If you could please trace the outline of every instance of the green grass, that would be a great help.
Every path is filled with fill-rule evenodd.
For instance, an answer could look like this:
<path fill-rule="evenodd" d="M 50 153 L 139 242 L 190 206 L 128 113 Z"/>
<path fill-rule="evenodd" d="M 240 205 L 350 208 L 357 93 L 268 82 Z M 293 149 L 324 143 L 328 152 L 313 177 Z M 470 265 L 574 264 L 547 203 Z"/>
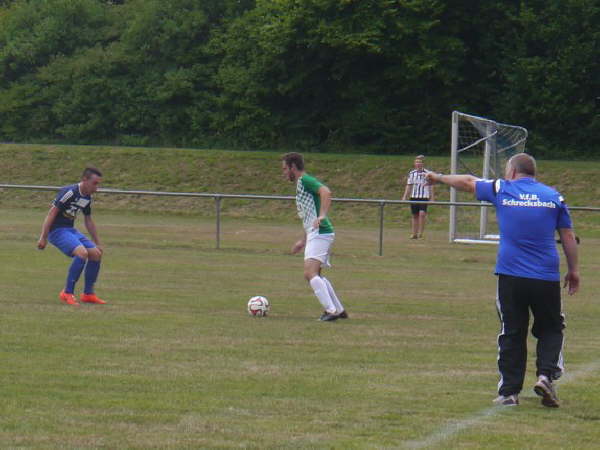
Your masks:
<path fill-rule="evenodd" d="M 582 292 L 564 301 L 567 318 L 566 364 L 572 375 L 558 390 L 564 403 L 558 411 L 543 408 L 529 387 L 534 383 L 532 353 L 521 407 L 489 413 L 497 381 L 496 362 L 497 321 L 494 304 L 495 280 L 492 271 L 496 249 L 492 246 L 448 245 L 444 231 L 431 231 L 424 242 L 406 239 L 406 224 L 386 230 L 386 256 L 375 256 L 377 233 L 366 224 L 338 225 L 333 268 L 328 273 L 352 318 L 334 323 L 317 323 L 320 307 L 302 278 L 302 259 L 286 253 L 301 230 L 299 223 L 250 221 L 228 218 L 224 223 L 223 250 L 214 250 L 214 225 L 209 218 L 156 213 L 132 214 L 97 208 L 96 220 L 107 247 L 98 290 L 110 303 L 105 306 L 66 307 L 56 300 L 69 262 L 54 247 L 38 252 L 34 246 L 45 211 L 4 208 L 0 217 L 0 381 L 0 448 L 43 448 L 408 448 L 428 444 L 437 448 L 596 448 L 600 415 L 600 338 L 597 333 L 600 239 L 588 238 L 581 247 Z M 272 314 L 266 318 L 250 318 L 244 310 L 248 297 L 263 294 L 273 302 Z"/>
<path fill-rule="evenodd" d="M 203 150 L 124 148 L 91 146 L 56 146 L 0 144 L 0 183 L 63 185 L 76 182 L 84 166 L 90 163 L 101 168 L 105 174 L 103 186 L 113 188 L 192 192 L 244 193 L 279 195 L 293 195 L 295 186 L 281 178 L 280 153 Z M 307 169 L 325 182 L 337 197 L 400 199 L 404 191 L 407 172 L 412 168 L 413 156 L 393 156 L 318 154 L 306 154 Z M 589 206 L 600 206 L 600 186 L 595 181 L 600 170 L 600 162 L 586 161 L 539 161 L 540 180 L 559 189 L 570 205 Z M 171 214 L 210 217 L 214 212 L 214 204 L 211 200 L 159 198 L 99 195 L 97 205 L 107 211 L 150 212 L 159 211 Z M 287 221 L 292 217 L 288 203 L 273 201 L 226 200 L 222 202 L 224 217 Z M 337 204 L 332 212 L 335 223 L 356 224 L 377 224 L 377 206 L 346 205 Z M 11 191 L 9 195 L 0 194 L 0 207 L 16 207 L 48 204 L 49 193 L 45 192 Z M 600 237 L 600 213 L 577 213 L 576 224 L 581 237 Z M 447 207 L 431 208 L 429 218 L 431 227 L 439 230 L 447 229 Z M 408 207 L 386 207 L 386 220 L 388 224 L 405 223 L 409 217 Z M 426 160 L 429 168 L 447 173 L 449 169 L 449 157 L 431 157 Z M 438 187 L 438 200 L 449 200 L 447 187 Z"/>

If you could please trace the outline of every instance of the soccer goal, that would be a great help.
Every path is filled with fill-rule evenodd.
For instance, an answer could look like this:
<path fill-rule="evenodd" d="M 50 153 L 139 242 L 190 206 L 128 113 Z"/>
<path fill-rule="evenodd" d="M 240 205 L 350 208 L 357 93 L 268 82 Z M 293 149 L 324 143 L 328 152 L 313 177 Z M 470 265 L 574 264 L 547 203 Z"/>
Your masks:
<path fill-rule="evenodd" d="M 480 178 L 491 179 L 503 177 L 506 161 L 515 154 L 524 151 L 528 133 L 526 128 L 501 123 L 485 118 L 454 111 L 452 115 L 451 158 L 451 174 L 470 174 Z M 497 243 L 499 238 L 494 208 L 485 207 L 450 206 L 449 235 L 450 242 L 465 243 Z M 473 202 L 472 194 L 462 193 L 451 187 L 450 194 L 450 202 Z"/>

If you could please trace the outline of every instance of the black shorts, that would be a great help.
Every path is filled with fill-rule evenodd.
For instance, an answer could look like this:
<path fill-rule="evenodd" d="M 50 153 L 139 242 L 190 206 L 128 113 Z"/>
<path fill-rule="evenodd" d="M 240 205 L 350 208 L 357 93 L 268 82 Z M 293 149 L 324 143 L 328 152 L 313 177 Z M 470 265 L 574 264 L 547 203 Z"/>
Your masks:
<path fill-rule="evenodd" d="M 411 211 L 413 215 L 417 215 L 421 211 L 427 212 L 427 209 L 428 205 L 426 204 L 411 204 L 410 207 L 411 207 Z M 430 199 L 426 198 L 415 198 L 411 197 L 410 200 L 413 201 L 427 201 Z"/>

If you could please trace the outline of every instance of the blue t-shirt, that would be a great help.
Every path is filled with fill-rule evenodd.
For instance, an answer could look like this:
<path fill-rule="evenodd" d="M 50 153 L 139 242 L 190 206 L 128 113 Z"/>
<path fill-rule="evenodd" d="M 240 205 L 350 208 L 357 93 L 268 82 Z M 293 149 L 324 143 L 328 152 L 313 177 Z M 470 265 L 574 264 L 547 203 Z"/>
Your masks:
<path fill-rule="evenodd" d="M 53 230 L 57 228 L 73 227 L 75 219 L 79 210 L 83 212 L 84 215 L 91 215 L 91 197 L 82 195 L 79 189 L 79 184 L 75 184 L 69 186 L 63 187 L 58 193 L 52 204 L 60 210 L 55 219 L 50 229 Z"/>
<path fill-rule="evenodd" d="M 553 281 L 559 281 L 559 257 L 555 240 L 556 229 L 573 228 L 568 208 L 562 196 L 555 190 L 529 177 L 511 181 L 503 180 L 484 180 L 476 182 L 476 196 L 478 200 L 487 201 L 495 205 L 500 234 L 500 243 L 497 258 L 496 273 L 521 277 Z"/>

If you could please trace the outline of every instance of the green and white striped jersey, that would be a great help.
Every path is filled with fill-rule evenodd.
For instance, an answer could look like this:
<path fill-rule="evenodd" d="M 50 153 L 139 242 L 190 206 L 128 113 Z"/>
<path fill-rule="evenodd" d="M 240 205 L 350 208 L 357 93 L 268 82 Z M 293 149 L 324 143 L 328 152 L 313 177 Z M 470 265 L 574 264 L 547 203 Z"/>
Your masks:
<path fill-rule="evenodd" d="M 305 174 L 297 180 L 296 203 L 299 217 L 302 219 L 304 228 L 307 234 L 317 231 L 313 229 L 313 224 L 320 212 L 320 197 L 318 193 L 319 188 L 324 186 L 319 180 L 307 174 Z M 321 223 L 317 234 L 326 234 L 334 232 L 333 226 L 329 218 L 325 218 Z"/>

